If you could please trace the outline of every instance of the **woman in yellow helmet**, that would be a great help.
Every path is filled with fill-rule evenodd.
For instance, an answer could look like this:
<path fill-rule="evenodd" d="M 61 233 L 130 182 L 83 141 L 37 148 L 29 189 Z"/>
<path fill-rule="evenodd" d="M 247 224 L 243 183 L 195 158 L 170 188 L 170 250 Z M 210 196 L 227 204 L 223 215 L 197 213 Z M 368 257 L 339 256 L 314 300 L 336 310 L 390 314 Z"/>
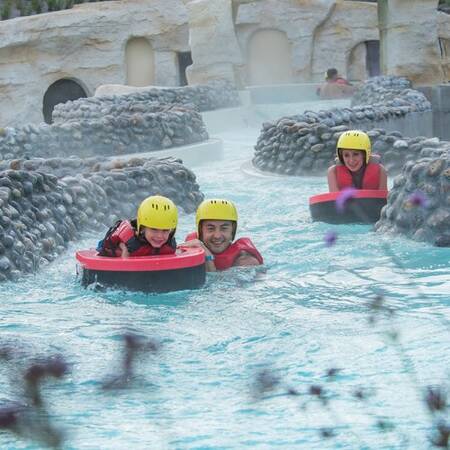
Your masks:
<path fill-rule="evenodd" d="M 353 187 L 357 189 L 387 190 L 387 176 L 385 168 L 371 157 L 371 144 L 369 136 L 361 130 L 349 130 L 341 135 L 337 143 L 336 154 L 339 163 L 333 166 L 328 169 L 328 183 L 330 192 L 339 191 L 349 187 Z"/>
<path fill-rule="evenodd" d="M 163 254 L 171 254 L 175 253 L 176 247 L 176 242 L 174 237 L 177 225 L 178 215 L 176 206 L 170 199 L 157 195 L 148 197 L 140 204 L 137 213 L 137 218 L 133 220 L 119 220 L 109 229 L 104 238 L 98 243 L 97 250 L 101 256 L 117 256 L 125 258 L 132 256 L 145 256 Z"/>
<path fill-rule="evenodd" d="M 186 242 L 181 245 L 185 247 L 200 247 L 204 249 L 206 256 L 206 267 L 208 271 L 224 270 L 234 266 L 251 266 L 263 264 L 263 258 L 249 238 L 241 238 L 234 241 L 236 233 L 238 217 L 237 211 L 235 206 L 231 201 L 223 199 L 207 199 L 202 202 L 197 209 L 196 218 L 197 231 L 189 234 L 186 238 Z"/>

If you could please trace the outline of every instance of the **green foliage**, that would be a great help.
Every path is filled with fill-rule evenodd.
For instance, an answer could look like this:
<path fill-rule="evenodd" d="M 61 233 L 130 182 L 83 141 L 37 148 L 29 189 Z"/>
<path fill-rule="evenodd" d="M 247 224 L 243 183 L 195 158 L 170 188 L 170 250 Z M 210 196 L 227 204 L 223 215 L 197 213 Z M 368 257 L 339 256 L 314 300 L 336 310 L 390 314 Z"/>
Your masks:
<path fill-rule="evenodd" d="M 35 14 L 39 14 L 46 11 L 57 11 L 72 8 L 74 5 L 83 3 L 104 1 L 106 0 L 4 0 L 0 1 L 0 20 L 5 20 L 10 18 L 15 9 L 18 11 L 21 16 L 25 16 Z"/>
<path fill-rule="evenodd" d="M 450 0 L 439 0 L 439 5 L 442 6 L 440 5 L 445 6 L 450 6 Z"/>
<path fill-rule="evenodd" d="M 47 0 L 48 11 L 58 11 L 64 9 L 66 9 L 66 1 L 64 0 Z"/>
<path fill-rule="evenodd" d="M 42 5 L 40 0 L 31 0 L 31 7 L 32 11 L 38 14 L 40 14 L 42 11 Z"/>
<path fill-rule="evenodd" d="M 6 0 L 4 3 L 3 7 L 1 8 L 0 15 L 2 20 L 4 20 L 9 19 L 9 18 L 11 14 L 12 0 Z"/>
<path fill-rule="evenodd" d="M 89 0 L 47 0 L 48 10 L 50 11 L 54 11 L 72 8 L 74 4 L 84 3 Z M 94 1 L 98 1 L 100 0 L 96 0 Z"/>
<path fill-rule="evenodd" d="M 21 16 L 25 16 L 26 14 L 27 5 L 21 0 L 16 0 L 15 3 L 15 5 L 17 9 L 20 13 Z"/>

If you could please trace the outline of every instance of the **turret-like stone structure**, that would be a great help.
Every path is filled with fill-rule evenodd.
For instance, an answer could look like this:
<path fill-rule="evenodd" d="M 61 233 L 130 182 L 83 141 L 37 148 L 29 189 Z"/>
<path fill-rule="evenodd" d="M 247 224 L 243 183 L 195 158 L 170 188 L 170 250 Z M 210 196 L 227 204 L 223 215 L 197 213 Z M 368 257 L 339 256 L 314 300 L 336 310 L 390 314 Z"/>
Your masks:
<path fill-rule="evenodd" d="M 378 11 L 380 34 L 381 68 L 383 75 L 406 76 L 416 85 L 429 85 L 438 84 L 446 81 L 439 48 L 438 5 L 438 0 L 378 0 Z"/>

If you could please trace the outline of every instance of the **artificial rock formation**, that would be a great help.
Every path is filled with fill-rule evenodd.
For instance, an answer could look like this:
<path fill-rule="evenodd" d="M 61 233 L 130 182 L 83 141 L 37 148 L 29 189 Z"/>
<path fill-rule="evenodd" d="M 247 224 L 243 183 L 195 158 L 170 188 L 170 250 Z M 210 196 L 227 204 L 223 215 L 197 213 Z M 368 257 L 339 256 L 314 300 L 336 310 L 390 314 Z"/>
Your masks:
<path fill-rule="evenodd" d="M 438 0 L 379 0 L 378 4 L 381 45 L 381 69 L 384 74 L 397 76 L 406 75 L 416 85 L 432 85 L 446 81 L 440 53 L 438 39 L 439 35 L 438 16 Z"/>
<path fill-rule="evenodd" d="M 133 217 L 140 202 L 149 195 L 160 194 L 170 198 L 188 213 L 194 212 L 203 198 L 193 173 L 173 158 L 156 159 L 138 155 L 117 160 L 110 157 L 118 154 L 143 152 L 205 140 L 208 136 L 198 109 L 205 110 L 237 101 L 237 92 L 227 85 L 215 85 L 162 90 L 158 89 L 121 96 L 94 97 L 67 103 L 55 110 L 55 124 L 27 125 L 17 128 L 0 128 L 0 256 L 0 281 L 17 278 L 20 274 L 37 270 L 41 264 L 54 259 L 84 228 L 104 230 L 119 218 Z M 165 100 L 166 105 L 153 100 Z"/>
<path fill-rule="evenodd" d="M 67 161 L 54 161 L 45 167 L 47 173 L 35 171 L 32 163 L 27 166 L 27 161 L 11 161 L 12 167 L 24 169 L 20 170 L 9 169 L 0 173 L 0 281 L 15 279 L 22 274 L 35 271 L 43 264 L 52 260 L 64 251 L 70 241 L 78 237 L 83 230 L 97 229 L 100 235 L 119 218 L 135 217 L 137 205 L 148 195 L 161 194 L 170 198 L 188 213 L 192 213 L 203 199 L 193 173 L 184 167 L 179 160 L 169 159 L 161 160 L 147 159 L 135 159 L 128 162 L 116 162 L 104 163 L 97 161 L 88 172 L 85 162 L 74 159 Z M 50 172 L 60 173 L 69 166 L 72 171 L 72 175 L 59 178 Z"/>
<path fill-rule="evenodd" d="M 276 128 L 268 125 L 264 135 L 266 143 L 264 150 L 256 151 L 253 162 L 258 169 L 288 175 L 318 175 L 325 176 L 328 167 L 335 163 L 337 142 L 341 134 L 346 131 L 355 128 L 344 125 L 331 126 L 320 123 L 293 122 L 288 119 L 283 119 L 278 122 Z M 420 155 L 423 149 L 433 148 L 442 143 L 436 138 L 429 138 L 421 136 L 413 138 L 408 138 L 397 132 L 386 133 L 383 129 L 375 128 L 367 132 L 371 140 L 373 153 L 380 156 L 383 164 L 390 174 L 399 173 L 406 162 L 416 160 Z M 287 137 L 283 142 L 277 144 L 282 136 Z M 257 145 L 264 145 L 260 140 Z M 269 142 L 274 138 L 274 142 Z M 291 143 L 287 140 L 291 138 Z"/>
<path fill-rule="evenodd" d="M 199 111 L 235 106 L 240 102 L 238 94 L 234 86 L 223 80 L 209 84 L 166 89 L 153 87 L 121 95 L 106 95 L 107 87 L 103 88 L 103 96 L 84 98 L 57 105 L 53 112 L 53 124 L 27 125 L 15 128 L 10 127 L 0 128 L 0 157 L 7 159 L 27 157 L 40 157 L 47 158 L 69 156 L 73 155 L 87 157 L 98 155 L 118 155 L 151 151 L 208 140 L 208 134 Z M 118 90 L 114 87 L 113 92 Z"/>
<path fill-rule="evenodd" d="M 394 180 L 393 187 L 389 193 L 388 200 L 375 227 L 377 231 L 400 233 L 418 240 L 426 241 L 438 246 L 450 246 L 450 143 L 439 139 L 420 136 L 408 138 L 397 132 L 388 133 L 384 130 L 372 127 L 378 121 L 398 116 L 406 116 L 430 109 L 430 104 L 422 94 L 411 89 L 409 80 L 393 77 L 378 77 L 366 83 L 353 98 L 353 108 L 333 109 L 329 111 L 306 112 L 299 116 L 282 118 L 275 122 L 265 123 L 255 149 L 253 163 L 258 169 L 288 175 L 305 175 L 316 174 L 324 176 L 328 167 L 335 163 L 337 141 L 343 132 L 353 128 L 369 129 L 368 134 L 371 140 L 373 153 L 380 155 L 382 163 L 391 175 L 401 172 Z"/>
<path fill-rule="evenodd" d="M 0 22 L 0 95 L 2 99 L 0 107 L 0 126 L 15 125 L 19 123 L 38 123 L 42 121 L 42 107 L 44 94 L 50 85 L 61 78 L 77 81 L 85 90 L 87 95 L 91 95 L 97 87 L 105 82 L 126 84 L 127 68 L 124 64 L 127 44 L 131 38 L 141 37 L 151 44 L 152 53 L 147 56 L 154 59 L 154 70 L 152 84 L 167 86 L 179 84 L 178 74 L 177 53 L 189 51 L 187 13 L 181 0 L 128 0 L 122 1 L 86 3 L 67 10 L 14 19 Z"/>
<path fill-rule="evenodd" d="M 89 157 L 102 154 L 108 156 L 151 151 L 203 141 L 209 138 L 200 114 L 194 110 L 181 106 L 152 103 L 115 103 L 108 109 L 101 110 L 95 102 L 96 98 L 89 98 L 86 105 L 73 113 L 68 113 L 70 120 L 53 124 L 28 125 L 18 128 L 0 128 L 0 157 L 7 159 L 27 157 L 39 157 L 48 158 L 70 156 Z"/>
<path fill-rule="evenodd" d="M 390 232 L 402 234 L 417 240 L 429 242 L 437 246 L 450 247 L 450 143 L 444 142 L 432 147 L 428 147 L 423 149 L 419 158 L 406 163 L 401 174 L 394 179 L 393 187 L 389 193 L 387 205 L 382 209 L 380 220 L 375 225 L 376 230 L 382 232 Z"/>
<path fill-rule="evenodd" d="M 130 110 L 134 108 L 140 108 L 143 112 L 151 102 L 155 102 L 167 105 L 183 105 L 201 112 L 223 108 L 234 107 L 240 104 L 239 95 L 234 85 L 225 81 L 217 81 L 208 83 L 210 84 L 172 88 L 148 87 L 135 88 L 122 85 L 102 85 L 96 92 L 95 98 L 84 98 L 58 105 L 54 109 L 53 116 L 54 122 L 64 122 L 74 119 L 78 120 L 98 118 L 107 114 L 114 114 L 118 111 Z"/>
<path fill-rule="evenodd" d="M 404 77 L 384 76 L 378 76 L 370 79 L 361 86 L 359 88 L 352 97 L 351 102 L 352 106 L 359 105 L 382 105 L 393 106 L 393 101 L 404 98 L 408 95 L 416 95 L 423 96 L 416 91 L 412 91 L 412 86 L 411 81 Z"/>
<path fill-rule="evenodd" d="M 258 84 L 269 84 L 279 82 L 299 82 L 322 81 L 326 70 L 331 67 L 336 67 L 343 76 L 347 76 L 348 71 L 347 60 L 349 55 L 353 55 L 352 50 L 362 42 L 370 40 L 378 40 L 376 4 L 361 2 L 341 2 L 333 0 L 299 0 L 295 2 L 288 0 L 263 0 L 239 6 L 236 22 L 236 31 L 247 64 L 246 72 L 240 76 L 249 84 L 255 84 L 255 77 Z M 267 45 L 267 52 L 260 57 L 252 51 L 252 43 L 259 35 L 271 30 L 275 30 L 284 35 L 285 48 L 272 49 Z M 288 51 L 290 55 L 289 79 L 275 76 L 281 69 L 273 66 L 279 62 L 279 51 Z M 365 79 L 365 52 L 358 59 L 352 58 L 353 72 L 362 74 Z"/>
<path fill-rule="evenodd" d="M 307 111 L 300 115 L 282 118 L 276 121 L 264 123 L 263 128 L 256 144 L 253 162 L 256 168 L 265 171 L 291 175 L 324 174 L 334 160 L 337 141 L 342 132 L 352 128 L 373 129 L 369 132 L 374 152 L 379 153 L 389 169 L 394 172 L 400 171 L 407 159 L 417 157 L 423 146 L 427 145 L 428 138 L 405 139 L 398 131 L 388 134 L 382 130 L 373 128 L 374 124 L 407 116 L 408 114 L 430 111 L 431 105 L 422 93 L 408 88 L 409 82 L 404 79 L 395 80 L 391 77 L 376 77 L 368 82 L 355 97 L 359 101 L 363 101 L 368 104 L 354 106 L 350 108 L 335 108 L 328 111 Z"/>
<path fill-rule="evenodd" d="M 234 67 L 244 64 L 233 26 L 233 17 L 232 0 L 193 0 L 186 4 L 189 23 L 189 40 L 194 64 L 188 68 L 187 73 L 189 84 L 203 84 L 211 80 L 224 79 L 235 83 Z"/>
<path fill-rule="evenodd" d="M 191 53 L 194 63 L 187 71 L 190 82 L 203 83 L 218 79 L 226 79 L 241 86 L 259 84 L 322 81 L 326 69 L 334 65 L 346 78 L 363 79 L 367 77 L 366 59 L 368 42 L 376 43 L 379 39 L 376 3 L 369 2 L 328 0 L 129 0 L 87 3 L 68 10 L 9 20 L 0 22 L 0 127 L 42 122 L 45 94 L 55 94 L 55 83 L 72 82 L 89 97 L 103 83 L 143 85 L 176 86 L 185 78 L 181 75 Z M 396 0 L 389 2 L 389 9 L 401 4 L 383 28 L 387 59 L 387 73 L 408 76 L 411 72 L 413 81 L 429 82 L 448 78 L 450 59 L 449 15 L 437 11 L 432 0 Z M 57 88 L 63 98 L 58 101 L 68 100 Z"/>

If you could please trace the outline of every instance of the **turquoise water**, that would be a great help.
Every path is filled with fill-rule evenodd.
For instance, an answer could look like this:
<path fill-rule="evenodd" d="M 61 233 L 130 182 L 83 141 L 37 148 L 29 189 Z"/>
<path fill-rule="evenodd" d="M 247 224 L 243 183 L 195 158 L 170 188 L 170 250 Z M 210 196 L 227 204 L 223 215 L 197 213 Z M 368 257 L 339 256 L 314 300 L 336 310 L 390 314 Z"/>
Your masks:
<path fill-rule="evenodd" d="M 225 160 L 195 169 L 202 192 L 211 197 L 226 197 L 236 201 L 240 212 L 239 236 L 250 236 L 266 259 L 266 269 L 236 269 L 208 276 L 207 284 L 201 290 L 151 295 L 113 291 L 101 293 L 82 289 L 76 280 L 73 253 L 77 248 L 94 246 L 99 236 L 90 232 L 44 271 L 17 284 L 9 283 L 1 285 L 1 339 L 16 340 L 28 353 L 63 353 L 71 365 L 71 374 L 59 382 L 47 383 L 46 394 L 54 421 L 66 434 L 65 449 L 212 449 L 271 448 L 297 449 L 427 448 L 432 422 L 421 397 L 424 386 L 449 382 L 450 250 L 371 232 L 369 225 L 333 226 L 310 222 L 307 197 L 326 190 L 325 179 L 263 176 L 240 169 L 250 158 L 259 130 L 251 129 L 219 136 L 225 141 Z M 127 328 L 162 341 L 161 353 L 141 360 L 136 369 L 137 378 L 129 389 L 110 392 L 100 390 L 103 379 L 114 371 L 119 359 L 120 334 Z M 251 393 L 256 374 L 263 369 L 271 370 L 281 381 L 277 388 L 258 399 Z M 368 302 L 380 293 L 396 314 L 370 325 Z M 40 448 L 38 443 L 0 432 L 0 448 Z M 307 394 L 311 385 L 319 385 L 326 389 L 330 401 L 325 405 Z M 0 380 L 3 400 L 12 398 L 15 388 L 2 369 Z M 192 230 L 195 216 L 182 214 L 178 238 Z M 326 248 L 322 236 L 332 228 L 339 233 L 335 247 Z M 383 434 L 375 424 L 381 418 L 395 424 L 395 430 Z M 352 395 L 358 389 L 368 389 L 372 395 L 363 402 Z M 327 440 L 320 436 L 321 428 L 332 428 L 336 436 Z M 329 368 L 342 369 L 331 382 L 325 375 Z M 392 342 L 388 333 L 393 330 L 399 333 L 399 342 Z M 286 388 L 295 389 L 301 396 L 286 396 Z M 394 263 L 390 252 L 404 263 L 402 269 Z"/>

